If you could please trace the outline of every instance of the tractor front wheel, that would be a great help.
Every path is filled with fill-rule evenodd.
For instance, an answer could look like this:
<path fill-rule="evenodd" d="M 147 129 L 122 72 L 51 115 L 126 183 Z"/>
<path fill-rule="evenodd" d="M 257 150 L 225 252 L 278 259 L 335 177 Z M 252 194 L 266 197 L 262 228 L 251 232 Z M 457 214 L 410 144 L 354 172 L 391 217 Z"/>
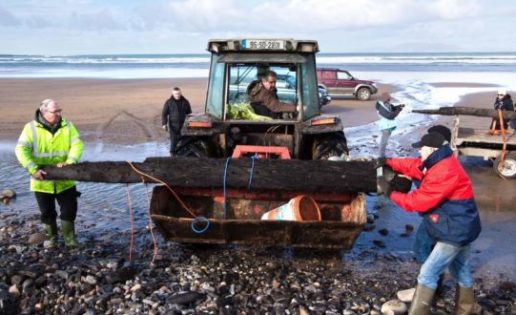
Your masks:
<path fill-rule="evenodd" d="M 312 148 L 312 160 L 327 160 L 334 157 L 340 158 L 348 156 L 349 152 L 346 139 L 343 131 L 339 132 L 336 132 L 319 136 L 314 140 Z"/>

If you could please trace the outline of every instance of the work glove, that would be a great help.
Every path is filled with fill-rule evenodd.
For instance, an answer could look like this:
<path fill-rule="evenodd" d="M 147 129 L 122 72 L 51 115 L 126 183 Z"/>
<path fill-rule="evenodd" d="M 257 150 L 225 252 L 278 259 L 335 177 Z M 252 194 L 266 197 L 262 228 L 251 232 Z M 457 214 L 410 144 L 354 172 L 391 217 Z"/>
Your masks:
<path fill-rule="evenodd" d="M 388 166 L 384 166 L 382 170 L 383 170 L 383 176 L 386 181 L 390 184 L 391 190 L 392 191 L 396 191 L 404 193 L 408 193 L 411 190 L 412 186 L 412 181 L 411 179 L 406 177 L 401 174 L 395 172 L 392 168 Z"/>
<path fill-rule="evenodd" d="M 161 127 L 166 131 L 168 131 L 168 124 L 167 126 L 166 124 Z"/>
<path fill-rule="evenodd" d="M 392 188 L 390 184 L 386 179 L 384 176 L 381 176 L 377 178 L 377 192 L 386 196 L 389 197 L 392 192 Z"/>
<path fill-rule="evenodd" d="M 412 186 L 412 180 L 406 177 L 399 174 L 396 174 L 394 178 L 390 181 L 390 186 L 391 184 L 392 191 L 402 192 L 403 193 L 407 193 L 411 190 Z"/>

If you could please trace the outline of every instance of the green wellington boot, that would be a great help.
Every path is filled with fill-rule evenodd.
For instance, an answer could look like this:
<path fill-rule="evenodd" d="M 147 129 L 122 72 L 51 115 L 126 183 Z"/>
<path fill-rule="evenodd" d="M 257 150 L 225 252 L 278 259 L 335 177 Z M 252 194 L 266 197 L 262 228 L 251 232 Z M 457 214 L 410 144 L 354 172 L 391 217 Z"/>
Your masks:
<path fill-rule="evenodd" d="M 66 247 L 76 247 L 79 245 L 76 239 L 75 234 L 74 222 L 62 220 L 61 223 L 62 233 L 64 241 Z"/>
<path fill-rule="evenodd" d="M 467 315 L 474 314 L 475 304 L 474 293 L 472 288 L 465 288 L 457 285 L 456 289 L 455 302 L 455 313 L 453 314 L 460 315 Z"/>
<path fill-rule="evenodd" d="M 410 308 L 408 315 L 425 315 L 430 314 L 430 309 L 434 295 L 435 290 L 429 288 L 419 284 L 418 283 Z"/>
<path fill-rule="evenodd" d="M 57 233 L 58 233 L 57 229 L 57 225 L 55 221 L 54 221 L 50 224 L 44 224 L 45 232 L 47 238 L 48 244 L 48 248 L 55 248 L 57 245 Z"/>

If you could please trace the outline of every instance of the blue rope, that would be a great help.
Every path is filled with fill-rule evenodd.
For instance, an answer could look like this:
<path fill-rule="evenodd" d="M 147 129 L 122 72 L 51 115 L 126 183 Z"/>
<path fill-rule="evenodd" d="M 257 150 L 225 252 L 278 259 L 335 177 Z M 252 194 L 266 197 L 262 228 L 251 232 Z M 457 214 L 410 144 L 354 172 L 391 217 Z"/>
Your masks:
<path fill-rule="evenodd" d="M 252 156 L 251 159 L 252 164 L 251 165 L 250 175 L 248 183 L 248 190 L 251 190 L 251 188 L 253 177 L 255 164 L 255 160 L 258 158 L 256 154 Z"/>
<path fill-rule="evenodd" d="M 192 231 L 198 234 L 201 234 L 207 231 L 210 226 L 210 222 L 209 219 L 203 216 L 199 216 L 195 217 L 191 224 L 191 227 Z M 205 222 L 205 226 L 204 227 L 199 229 L 195 226 L 200 222 Z"/>
<path fill-rule="evenodd" d="M 231 159 L 231 157 L 228 157 L 226 160 L 225 164 L 223 182 L 223 188 L 224 206 L 224 219 L 227 219 L 228 210 L 227 207 L 227 173 Z"/>
<path fill-rule="evenodd" d="M 198 216 L 196 217 L 195 217 L 191 224 L 191 228 L 194 233 L 201 234 L 206 232 L 209 228 L 211 223 L 207 217 L 203 216 Z M 224 219 L 227 219 L 228 210 L 227 205 L 227 174 L 231 158 L 232 157 L 228 157 L 226 160 L 225 164 L 223 180 L 223 185 L 224 207 Z M 205 223 L 204 227 L 200 228 L 197 228 L 197 224 L 201 223 L 199 222 L 203 222 Z M 253 168 L 254 166 L 254 159 L 253 161 Z M 250 180 L 249 184 L 249 186 L 251 182 Z"/>

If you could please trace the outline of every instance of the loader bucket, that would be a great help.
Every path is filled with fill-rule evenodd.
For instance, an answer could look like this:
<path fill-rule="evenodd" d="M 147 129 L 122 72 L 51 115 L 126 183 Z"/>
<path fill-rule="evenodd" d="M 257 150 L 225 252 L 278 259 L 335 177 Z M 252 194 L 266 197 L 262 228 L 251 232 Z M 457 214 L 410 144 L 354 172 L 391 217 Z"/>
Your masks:
<path fill-rule="evenodd" d="M 309 194 L 317 203 L 321 213 L 321 221 L 269 221 L 260 219 L 263 214 L 288 202 L 291 198 L 304 194 L 300 192 L 254 191 L 232 189 L 226 190 L 226 203 L 222 189 L 173 188 L 181 199 L 196 215 L 203 216 L 209 219 L 209 225 L 205 232 L 197 233 L 192 228 L 193 216 L 187 212 L 165 186 L 156 186 L 153 191 L 150 209 L 152 218 L 158 229 L 167 240 L 182 243 L 215 244 L 235 244 L 259 246 L 288 246 L 306 248 L 337 249 L 350 249 L 361 231 L 367 219 L 364 194 L 360 193 L 336 194 Z M 206 221 L 197 223 L 206 226 Z"/>

